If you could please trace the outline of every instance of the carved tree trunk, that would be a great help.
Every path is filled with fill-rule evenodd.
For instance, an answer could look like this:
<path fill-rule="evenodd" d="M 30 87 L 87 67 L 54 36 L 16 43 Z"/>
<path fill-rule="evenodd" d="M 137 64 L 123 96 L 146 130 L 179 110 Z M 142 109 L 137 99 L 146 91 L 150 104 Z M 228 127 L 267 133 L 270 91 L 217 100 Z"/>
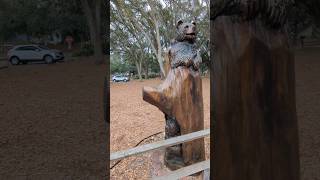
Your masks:
<path fill-rule="evenodd" d="M 294 58 L 288 46 L 288 41 L 286 31 L 280 27 L 274 29 L 269 27 L 259 19 L 248 21 L 237 21 L 227 16 L 222 16 L 214 20 L 212 41 L 215 45 L 211 81 L 213 93 L 213 114 L 214 124 L 213 134 L 214 140 L 213 167 L 213 179 L 219 180 L 299 180 L 299 161 L 298 132 L 295 101 L 295 87 Z"/>
<path fill-rule="evenodd" d="M 165 114 L 166 122 L 166 138 L 182 135 L 201 130 L 204 128 L 203 115 L 202 83 L 199 71 L 195 71 L 184 66 L 181 66 L 170 70 L 164 82 L 156 88 L 144 87 L 143 92 L 143 99 L 153 105 L 157 107 Z M 166 149 L 165 160 L 166 165 L 172 170 L 204 160 L 205 156 L 204 145 L 204 138 L 200 139 L 178 145 Z"/>

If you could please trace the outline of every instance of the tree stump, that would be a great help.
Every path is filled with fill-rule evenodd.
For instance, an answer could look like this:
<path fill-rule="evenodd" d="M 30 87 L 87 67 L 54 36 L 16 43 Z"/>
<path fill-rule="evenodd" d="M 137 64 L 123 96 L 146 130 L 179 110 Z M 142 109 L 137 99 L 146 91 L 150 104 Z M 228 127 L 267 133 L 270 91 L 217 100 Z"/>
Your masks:
<path fill-rule="evenodd" d="M 168 59 L 170 63 L 170 68 L 165 80 L 157 88 L 147 87 L 143 87 L 143 100 L 159 108 L 164 114 L 166 122 L 165 131 L 165 139 L 186 134 L 204 129 L 203 108 L 202 83 L 199 68 L 199 64 L 201 60 L 199 53 L 194 48 L 193 44 L 195 37 L 195 23 L 184 23 L 179 20 L 177 28 L 178 33 L 181 33 L 177 42 L 170 49 L 168 53 Z M 202 138 L 193 141 L 166 148 L 165 155 L 165 164 L 169 169 L 173 170 L 205 160 L 204 139 Z"/>
<path fill-rule="evenodd" d="M 243 12 L 248 9 L 248 14 L 236 14 L 240 11 L 232 11 L 211 21 L 213 29 L 211 40 L 214 44 L 214 56 L 212 64 L 212 72 L 211 81 L 213 93 L 213 128 L 214 145 L 213 150 L 213 178 L 217 180 L 299 180 L 299 157 L 298 134 L 295 100 L 295 88 L 294 57 L 289 48 L 287 35 L 283 24 L 285 16 L 270 4 L 253 0 L 256 6 L 251 6 L 242 3 L 238 10 L 244 8 Z M 268 12 L 273 12 L 272 17 Z"/>

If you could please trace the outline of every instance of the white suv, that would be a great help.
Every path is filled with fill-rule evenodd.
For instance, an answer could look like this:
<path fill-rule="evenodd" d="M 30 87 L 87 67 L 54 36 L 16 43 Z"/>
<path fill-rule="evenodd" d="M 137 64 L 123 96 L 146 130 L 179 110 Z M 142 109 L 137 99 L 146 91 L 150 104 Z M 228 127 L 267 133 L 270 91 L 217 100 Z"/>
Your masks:
<path fill-rule="evenodd" d="M 44 46 L 38 45 L 21 45 L 13 47 L 11 50 L 8 51 L 8 55 L 7 55 L 9 60 L 12 65 L 17 65 L 21 63 L 25 64 L 30 61 L 44 61 L 48 64 L 50 64 L 60 60 L 64 60 L 64 54 L 60 51 L 52 49 L 50 49 Z"/>
<path fill-rule="evenodd" d="M 112 81 L 115 82 L 121 81 L 126 82 L 128 82 L 130 80 L 129 77 L 121 75 L 115 75 L 114 77 L 113 75 Z"/>

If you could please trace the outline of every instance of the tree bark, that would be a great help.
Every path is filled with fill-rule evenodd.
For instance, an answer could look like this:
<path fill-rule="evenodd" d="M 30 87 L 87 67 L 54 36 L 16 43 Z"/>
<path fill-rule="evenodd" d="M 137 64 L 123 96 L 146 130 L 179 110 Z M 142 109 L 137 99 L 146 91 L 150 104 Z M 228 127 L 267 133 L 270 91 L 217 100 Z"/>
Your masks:
<path fill-rule="evenodd" d="M 95 3 L 94 6 L 94 8 L 91 8 L 91 7 L 87 0 L 81 0 L 81 5 L 87 19 L 88 24 L 90 33 L 90 38 L 91 42 L 94 47 L 94 51 L 95 63 L 98 64 L 102 64 L 104 61 L 102 48 L 102 44 L 101 39 L 102 39 L 101 34 L 101 4 L 102 6 L 101 0 L 94 0 L 93 3 Z"/>
<path fill-rule="evenodd" d="M 211 49 L 214 49 L 211 77 L 213 104 L 213 152 L 213 178 L 217 180 L 295 180 L 299 180 L 299 158 L 298 131 L 295 102 L 295 85 L 294 58 L 289 46 L 286 31 L 282 28 L 272 28 L 266 23 L 257 18 L 249 21 L 235 21 L 233 17 L 221 16 L 210 23 L 213 28 L 211 43 L 214 43 L 215 47 L 211 44 Z"/>
<path fill-rule="evenodd" d="M 140 82 L 141 80 L 142 82 L 141 68 L 141 61 L 140 63 L 137 59 L 135 62 L 135 63 L 137 70 Z"/>
<path fill-rule="evenodd" d="M 149 77 L 149 73 L 148 75 L 149 71 L 148 68 L 149 70 L 148 66 L 148 62 L 146 61 L 143 67 L 145 76 L 145 79 L 148 79 Z"/>
<path fill-rule="evenodd" d="M 157 48 L 154 48 L 155 53 L 160 67 L 161 72 L 161 78 L 164 78 L 165 76 L 165 72 L 163 63 L 162 48 L 160 40 L 159 22 L 159 18 L 160 18 L 157 13 L 157 12 L 154 8 L 154 2 L 149 0 L 148 1 L 151 10 L 151 12 L 150 12 L 152 17 L 153 23 L 155 27 L 156 33 L 155 37 L 156 43 Z M 152 44 L 152 41 L 149 42 Z"/>
<path fill-rule="evenodd" d="M 160 42 L 160 38 L 159 25 L 157 20 L 154 20 L 154 21 L 156 28 L 156 34 L 157 48 L 158 46 L 157 51 L 157 57 L 161 72 L 161 73 L 163 76 L 164 79 L 165 75 L 166 77 L 163 63 L 162 50 L 161 44 Z"/>

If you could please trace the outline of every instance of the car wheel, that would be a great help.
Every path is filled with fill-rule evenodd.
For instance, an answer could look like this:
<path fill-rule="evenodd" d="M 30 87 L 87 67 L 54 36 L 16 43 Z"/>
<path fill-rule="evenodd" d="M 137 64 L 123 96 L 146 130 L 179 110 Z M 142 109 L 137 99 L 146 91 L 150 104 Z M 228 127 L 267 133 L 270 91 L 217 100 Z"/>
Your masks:
<path fill-rule="evenodd" d="M 116 82 L 115 78 L 113 81 L 114 82 Z"/>
<path fill-rule="evenodd" d="M 44 61 L 48 64 L 52 64 L 53 62 L 53 57 L 49 55 L 47 55 L 44 57 Z"/>
<path fill-rule="evenodd" d="M 18 57 L 13 57 L 10 59 L 10 63 L 13 65 L 18 65 L 20 61 Z"/>

